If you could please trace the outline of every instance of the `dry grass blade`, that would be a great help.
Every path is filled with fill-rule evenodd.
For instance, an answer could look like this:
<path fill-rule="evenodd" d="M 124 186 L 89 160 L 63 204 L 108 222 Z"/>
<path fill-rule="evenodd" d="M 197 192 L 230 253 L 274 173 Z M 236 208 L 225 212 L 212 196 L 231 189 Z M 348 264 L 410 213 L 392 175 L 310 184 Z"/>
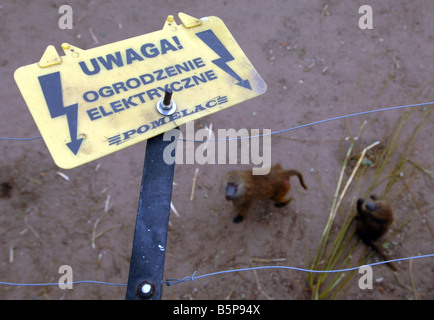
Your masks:
<path fill-rule="evenodd" d="M 256 270 L 253 270 L 254 275 L 257 286 L 258 291 L 262 293 L 268 300 L 273 300 L 273 298 L 266 293 L 262 288 L 259 282 L 259 280 L 257 275 Z M 251 258 L 250 260 L 250 265 L 253 269 L 254 266 Z"/>
<path fill-rule="evenodd" d="M 104 203 L 104 210 L 101 214 L 96 220 L 93 226 L 93 228 L 91 240 L 91 245 L 92 249 L 96 249 L 95 240 L 99 237 L 103 235 L 105 233 L 113 229 L 115 227 L 111 227 L 103 231 L 98 234 L 96 234 L 97 227 L 101 220 L 105 213 L 106 214 L 110 209 L 111 205 L 110 201 L 111 199 L 110 195 L 107 195 L 107 197 Z"/>
<path fill-rule="evenodd" d="M 285 262 L 288 260 L 285 258 L 277 258 L 269 259 L 253 257 L 252 259 L 251 257 L 251 262 L 269 263 L 276 262 Z"/>
<path fill-rule="evenodd" d="M 196 183 L 197 179 L 198 171 L 200 169 L 196 168 L 195 171 L 193 179 L 193 181 L 191 193 L 190 200 L 192 201 L 194 197 Z"/>
<path fill-rule="evenodd" d="M 367 151 L 380 143 L 381 142 L 377 141 L 375 142 L 364 149 L 363 150 L 361 155 L 353 171 L 340 195 L 337 203 L 332 213 L 333 219 L 336 214 L 339 208 L 343 198 L 345 195 L 352 181 L 362 162 L 365 157 Z"/>
<path fill-rule="evenodd" d="M 423 173 L 427 175 L 428 177 L 433 178 L 434 176 L 434 172 L 430 170 L 428 170 L 422 167 L 416 163 L 411 160 L 412 159 L 407 159 L 408 162 L 414 166 Z"/>
<path fill-rule="evenodd" d="M 9 254 L 9 263 L 11 263 L 11 265 L 14 261 L 14 248 L 11 244 Z"/>
<path fill-rule="evenodd" d="M 91 245 L 92 249 L 96 249 L 95 243 L 96 237 L 96 230 L 99 223 L 102 217 L 103 216 L 101 216 L 97 218 L 93 226 L 93 228 L 91 240 Z"/>
<path fill-rule="evenodd" d="M 180 216 L 172 201 L 171 200 L 170 207 L 176 216 L 179 218 Z"/>
<path fill-rule="evenodd" d="M 65 174 L 59 171 L 58 171 L 55 173 L 64 179 L 64 180 L 68 181 L 70 180 L 68 176 Z"/>
<path fill-rule="evenodd" d="M 409 274 L 412 287 L 412 289 L 414 296 L 415 299 L 418 300 L 420 299 L 419 295 L 417 291 L 416 286 L 414 279 L 413 270 L 413 259 L 409 260 Z"/>

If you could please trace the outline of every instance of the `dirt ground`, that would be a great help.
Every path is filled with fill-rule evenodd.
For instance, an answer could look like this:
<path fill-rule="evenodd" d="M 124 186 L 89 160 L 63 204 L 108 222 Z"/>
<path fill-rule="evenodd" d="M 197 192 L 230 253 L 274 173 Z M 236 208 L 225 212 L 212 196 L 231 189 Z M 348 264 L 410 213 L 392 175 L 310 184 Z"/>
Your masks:
<path fill-rule="evenodd" d="M 51 1 L 9 0 L 0 2 L 0 98 L 0 137 L 31 138 L 40 135 L 15 83 L 13 73 L 18 67 L 38 61 L 47 46 L 53 43 L 59 51 L 61 43 L 67 42 L 85 49 L 160 30 L 169 14 L 184 12 L 195 17 L 217 16 L 222 19 L 267 84 L 268 90 L 264 95 L 197 121 L 196 128 L 212 125 L 215 133 L 220 128 L 281 130 L 324 119 L 373 109 L 433 101 L 434 6 L 431 0 L 370 1 L 373 11 L 373 30 L 361 30 L 358 25 L 361 14 L 357 13 L 364 1 L 327 0 L 319 1 L 217 1 L 213 0 L 143 1 Z M 409 110 L 401 109 L 320 124 L 272 136 L 272 162 L 302 171 L 309 190 L 302 189 L 296 180 L 291 180 L 293 201 L 286 207 L 276 209 L 270 201 L 260 201 L 250 211 L 246 220 L 238 224 L 232 222 L 235 212 L 230 202 L 226 201 L 218 183 L 227 171 L 250 166 L 238 164 L 216 165 L 176 164 L 172 201 L 177 213 L 171 212 L 167 246 L 164 278 L 181 278 L 225 270 L 267 265 L 279 265 L 306 268 L 310 267 L 330 212 L 344 156 L 349 145 L 347 137 L 354 136 L 363 122 L 367 120 L 367 127 L 358 142 L 362 149 L 375 140 L 383 141 L 389 135 L 397 119 Z M 60 265 L 71 265 L 74 280 L 95 280 L 127 284 L 129 266 L 146 142 L 141 143 L 69 171 L 56 167 L 42 139 L 30 141 L 0 141 L 0 281 L 20 283 L 57 283 Z M 417 134 L 409 152 L 411 158 L 387 195 L 394 208 L 395 221 L 391 229 L 388 252 L 393 259 L 434 253 L 433 116 L 431 112 Z M 312 299 L 305 272 L 273 269 L 233 273 L 208 277 L 163 288 L 163 299 Z M 360 290 L 356 273 L 338 299 L 434 299 L 434 258 L 399 262 L 396 275 L 385 265 L 373 266 L 374 278 L 373 289 Z M 95 284 L 75 284 L 72 290 L 62 290 L 57 286 L 33 287 L 0 285 L 0 299 L 124 299 L 126 287 Z M 433 106 L 415 108 L 398 144 L 404 145 L 423 114 Z M 58 7 L 69 3 L 73 9 L 73 30 L 60 30 Z M 350 190 L 342 203 L 350 209 L 368 182 Z M 349 265 L 356 266 L 365 248 L 360 241 L 349 259 Z M 190 199 L 194 174 L 198 168 L 194 197 Z M 381 193 L 387 185 L 380 183 L 375 191 Z M 393 168 L 398 153 L 388 165 Z M 380 261 L 374 255 L 368 262 Z"/>

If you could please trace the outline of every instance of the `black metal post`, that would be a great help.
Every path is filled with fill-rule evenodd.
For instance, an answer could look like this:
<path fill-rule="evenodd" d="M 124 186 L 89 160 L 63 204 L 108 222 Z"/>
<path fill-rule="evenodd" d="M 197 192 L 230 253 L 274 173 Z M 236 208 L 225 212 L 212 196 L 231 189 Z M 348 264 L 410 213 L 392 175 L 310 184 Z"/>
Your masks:
<path fill-rule="evenodd" d="M 178 135 L 174 137 L 175 141 L 163 141 L 163 133 L 155 137 L 150 138 L 147 142 L 138 209 L 137 214 L 127 290 L 126 295 L 126 299 L 131 300 L 157 300 L 161 298 L 162 280 L 163 276 L 165 255 L 172 190 L 174 170 L 175 163 L 171 164 L 167 164 L 163 158 L 164 149 L 171 144 L 176 142 Z"/>

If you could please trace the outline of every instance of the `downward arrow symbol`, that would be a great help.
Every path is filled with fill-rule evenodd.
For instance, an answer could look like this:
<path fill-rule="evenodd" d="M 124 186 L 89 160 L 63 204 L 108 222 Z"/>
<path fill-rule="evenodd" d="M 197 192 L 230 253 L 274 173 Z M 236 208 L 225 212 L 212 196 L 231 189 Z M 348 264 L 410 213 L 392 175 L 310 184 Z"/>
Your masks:
<path fill-rule="evenodd" d="M 42 90 L 52 119 L 61 116 L 66 115 L 69 130 L 71 139 L 71 142 L 65 144 L 76 156 L 84 138 L 77 139 L 78 113 L 78 104 L 74 104 L 65 107 L 63 104 L 62 87 L 61 88 L 60 72 L 53 73 L 38 77 Z"/>
<path fill-rule="evenodd" d="M 234 58 L 214 33 L 212 30 L 207 30 L 195 34 L 215 52 L 221 57 L 212 61 L 215 64 L 238 81 L 236 84 L 247 89 L 252 90 L 249 80 L 245 79 L 245 80 L 240 77 L 236 72 L 232 70 L 232 68 L 227 65 L 227 61 L 228 62 L 235 60 Z"/>

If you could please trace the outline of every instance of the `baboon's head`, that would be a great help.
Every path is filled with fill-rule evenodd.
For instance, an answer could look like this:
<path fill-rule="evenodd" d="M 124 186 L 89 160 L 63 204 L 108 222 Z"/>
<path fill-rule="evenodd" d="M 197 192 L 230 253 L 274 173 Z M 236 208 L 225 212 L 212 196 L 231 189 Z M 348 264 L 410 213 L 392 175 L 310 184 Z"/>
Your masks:
<path fill-rule="evenodd" d="M 241 178 L 239 172 L 228 172 L 224 180 L 223 186 L 225 194 L 225 198 L 229 201 L 239 197 L 241 195 L 244 182 Z"/>
<path fill-rule="evenodd" d="M 236 183 L 232 182 L 228 182 L 226 185 L 225 196 L 226 200 L 231 201 L 229 200 L 233 200 L 236 197 L 238 189 L 238 185 Z"/>
<path fill-rule="evenodd" d="M 390 209 L 385 201 L 380 201 L 376 195 L 371 195 L 369 199 L 366 200 L 362 198 L 359 198 L 357 202 L 357 208 L 359 213 L 363 212 L 368 214 L 377 213 L 381 212 L 385 210 Z"/>
<path fill-rule="evenodd" d="M 368 200 L 366 200 L 362 198 L 359 198 L 357 202 L 357 208 L 359 213 L 372 213 L 376 211 L 377 211 L 378 205 L 376 202 Z"/>
<path fill-rule="evenodd" d="M 386 200 L 380 200 L 376 195 L 371 195 L 369 199 L 366 200 L 362 198 L 358 199 L 357 204 L 357 208 L 358 214 L 356 218 L 357 224 L 357 232 L 361 239 L 366 245 L 370 246 L 380 253 L 385 260 L 390 260 L 375 243 L 375 241 L 387 233 L 388 230 L 393 221 L 393 213 L 391 208 Z M 389 267 L 396 271 L 397 267 L 392 263 L 388 263 Z"/>

